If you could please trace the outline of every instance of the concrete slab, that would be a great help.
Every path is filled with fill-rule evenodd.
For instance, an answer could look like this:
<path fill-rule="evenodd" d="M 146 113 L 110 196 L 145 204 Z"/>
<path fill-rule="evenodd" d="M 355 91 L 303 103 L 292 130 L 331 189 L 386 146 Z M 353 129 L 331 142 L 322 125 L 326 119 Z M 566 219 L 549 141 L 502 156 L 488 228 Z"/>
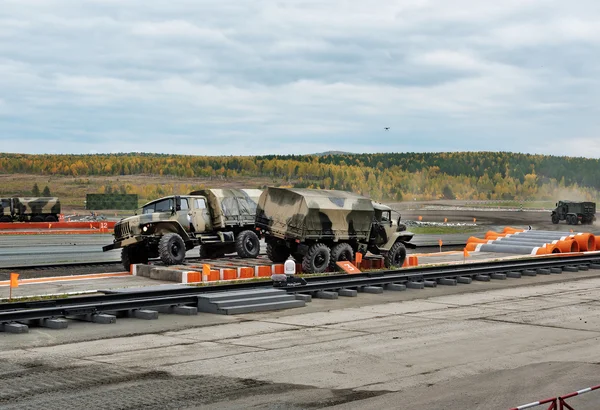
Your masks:
<path fill-rule="evenodd" d="M 19 323 L 0 323 L 0 332 L 10 333 L 17 334 L 28 333 L 29 329 L 27 325 Z"/>
<path fill-rule="evenodd" d="M 443 279 L 439 279 L 438 282 L 440 285 L 451 286 L 456 286 L 457 284 L 457 280 L 455 279 L 445 278 L 441 278 Z"/>
<path fill-rule="evenodd" d="M 321 299 L 330 299 L 328 300 L 336 299 L 338 298 L 338 294 L 337 292 L 323 291 L 317 291 L 319 292 L 315 292 L 314 297 Z"/>
<path fill-rule="evenodd" d="M 405 291 L 406 289 L 406 285 L 402 284 L 398 284 L 392 283 L 393 284 L 389 284 L 385 285 L 385 289 L 391 291 Z"/>
<path fill-rule="evenodd" d="M 53 329 L 64 329 L 68 328 L 68 323 L 69 323 L 66 319 L 58 318 L 51 318 L 53 319 L 47 318 L 49 319 L 42 319 L 39 321 L 39 325 L 46 328 Z"/>
<path fill-rule="evenodd" d="M 426 280 L 423 282 L 424 286 L 424 287 L 433 288 L 437 287 L 437 281 Z"/>
<path fill-rule="evenodd" d="M 521 278 L 522 276 L 521 272 L 513 271 L 506 273 L 506 277 L 511 278 Z"/>
<path fill-rule="evenodd" d="M 505 280 L 507 277 L 507 275 L 503 273 L 492 273 L 490 276 L 491 279 L 500 280 Z"/>
<path fill-rule="evenodd" d="M 585 264 L 580 264 L 582 265 L 578 265 L 579 270 L 581 271 L 585 271 L 589 270 L 589 265 Z"/>
<path fill-rule="evenodd" d="M 383 287 L 379 286 L 363 286 L 365 287 L 361 287 L 360 290 L 365 293 L 376 294 L 382 294 L 383 292 Z"/>
<path fill-rule="evenodd" d="M 536 270 L 536 273 L 542 275 L 547 275 L 551 274 L 551 273 L 550 269 L 544 268 L 540 268 Z"/>
<path fill-rule="evenodd" d="M 149 320 L 154 320 L 158 319 L 159 314 L 158 311 L 154 310 L 144 309 L 136 309 L 129 312 L 128 311 L 128 316 L 138 318 L 136 319 Z"/>
<path fill-rule="evenodd" d="M 471 284 L 472 282 L 472 278 L 470 277 L 457 277 L 457 282 L 463 284 Z"/>
<path fill-rule="evenodd" d="M 553 274 L 561 274 L 563 270 L 564 269 L 557 267 L 553 267 L 555 268 L 550 268 L 550 272 Z"/>
<path fill-rule="evenodd" d="M 563 269 L 564 272 L 578 272 L 579 270 L 580 269 L 576 266 L 565 266 Z"/>
<path fill-rule="evenodd" d="M 342 289 L 338 290 L 338 296 L 349 297 L 356 297 L 358 293 L 358 291 L 354 289 Z"/>
<path fill-rule="evenodd" d="M 480 281 L 485 282 L 490 281 L 490 276 L 486 275 L 477 275 L 473 278 L 477 281 Z"/>
<path fill-rule="evenodd" d="M 524 269 L 526 270 L 522 270 L 521 272 L 523 276 L 536 276 L 537 274 L 538 273 L 534 270 L 528 269 Z"/>
<path fill-rule="evenodd" d="M 424 282 L 407 282 L 405 286 L 409 289 L 424 289 L 425 285 Z"/>
<path fill-rule="evenodd" d="M 294 295 L 297 300 L 301 300 L 305 302 L 311 302 L 312 300 L 312 296 L 308 294 L 302 294 L 296 293 Z"/>

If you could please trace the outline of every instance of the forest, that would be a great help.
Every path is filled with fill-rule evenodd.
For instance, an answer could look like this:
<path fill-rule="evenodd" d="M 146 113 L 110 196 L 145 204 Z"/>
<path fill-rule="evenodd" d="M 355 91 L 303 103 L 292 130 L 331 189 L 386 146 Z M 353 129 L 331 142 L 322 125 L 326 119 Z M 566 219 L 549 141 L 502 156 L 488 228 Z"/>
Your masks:
<path fill-rule="evenodd" d="M 449 152 L 445 153 L 400 153 L 263 156 L 196 156 L 136 153 L 76 155 L 58 155 L 0 154 L 0 175 L 21 174 L 80 178 L 96 176 L 155 175 L 176 177 L 184 181 L 186 189 L 205 185 L 207 179 L 238 181 L 246 187 L 265 187 L 255 183 L 257 178 L 270 181 L 269 185 L 347 190 L 370 196 L 375 199 L 388 201 L 446 199 L 477 200 L 520 200 L 529 199 L 552 200 L 563 192 L 572 192 L 583 198 L 596 200 L 600 186 L 600 164 L 598 159 L 536 155 L 505 152 Z M 97 193 L 114 190 L 124 193 L 136 193 L 145 198 L 171 191 L 165 188 L 132 185 L 120 186 L 100 186 Z"/>

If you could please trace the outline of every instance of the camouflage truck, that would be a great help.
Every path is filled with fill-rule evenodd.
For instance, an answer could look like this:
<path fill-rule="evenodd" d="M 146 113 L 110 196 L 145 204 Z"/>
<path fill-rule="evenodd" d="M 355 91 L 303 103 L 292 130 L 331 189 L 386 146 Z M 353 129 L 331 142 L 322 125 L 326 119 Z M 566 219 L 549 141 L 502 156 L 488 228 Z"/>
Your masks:
<path fill-rule="evenodd" d="M 0 212 L 0 222 L 13 222 L 17 221 L 22 222 L 57 222 L 61 211 L 60 200 L 55 197 L 13 197 L 11 198 L 1 198 L 0 203 L 1 207 Z"/>
<path fill-rule="evenodd" d="M 149 258 L 159 257 L 167 266 L 182 263 L 188 250 L 200 246 L 200 256 L 205 258 L 220 257 L 227 253 L 237 252 L 240 257 L 251 258 L 258 256 L 260 249 L 259 239 L 254 230 L 254 224 L 257 201 L 262 191 L 253 189 L 205 189 L 192 192 L 188 195 L 164 197 L 150 202 L 144 205 L 140 214 L 120 220 L 114 227 L 114 242 L 103 247 L 103 251 L 122 248 L 121 258 L 124 268 L 129 270 L 131 264 L 140 263 L 147 263 Z"/>
<path fill-rule="evenodd" d="M 267 254 L 271 261 L 278 263 L 285 261 L 291 254 L 297 262 L 302 263 L 302 270 L 309 273 L 322 273 L 328 268 L 337 269 L 336 262 L 343 260 L 353 261 L 357 251 L 383 255 L 386 267 L 402 266 L 406 257 L 406 247 L 415 248 L 409 242 L 414 234 L 405 230 L 391 217 L 391 208 L 372 201 L 368 198 L 348 192 L 327 190 L 268 188 L 260 197 L 256 213 L 256 227 L 267 242 Z"/>
<path fill-rule="evenodd" d="M 583 224 L 592 224 L 596 219 L 595 212 L 596 214 L 596 204 L 593 202 L 560 201 L 556 203 L 556 208 L 552 211 L 551 216 L 552 223 L 557 224 L 561 221 L 565 220 L 569 225 L 576 225 L 580 222 Z"/>

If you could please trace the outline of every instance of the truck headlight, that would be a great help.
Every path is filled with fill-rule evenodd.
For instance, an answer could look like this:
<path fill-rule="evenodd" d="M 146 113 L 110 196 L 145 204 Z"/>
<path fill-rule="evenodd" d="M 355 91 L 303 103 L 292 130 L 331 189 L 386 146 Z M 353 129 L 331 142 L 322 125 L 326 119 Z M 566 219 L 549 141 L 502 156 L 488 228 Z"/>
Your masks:
<path fill-rule="evenodd" d="M 142 230 L 144 231 L 142 232 L 147 232 L 148 230 L 148 226 L 143 226 Z"/>

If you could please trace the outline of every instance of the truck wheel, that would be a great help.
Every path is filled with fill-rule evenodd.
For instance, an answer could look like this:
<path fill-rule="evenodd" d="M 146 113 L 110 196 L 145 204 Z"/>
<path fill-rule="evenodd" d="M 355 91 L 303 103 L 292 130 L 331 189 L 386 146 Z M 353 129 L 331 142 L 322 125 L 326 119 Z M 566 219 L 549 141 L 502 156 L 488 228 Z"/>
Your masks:
<path fill-rule="evenodd" d="M 167 265 L 173 265 L 182 263 L 184 261 L 186 252 L 185 244 L 181 236 L 175 233 L 167 233 L 160 238 L 158 248 L 160 259 Z"/>
<path fill-rule="evenodd" d="M 4 222 L 2 223 L 8 222 L 12 222 L 12 221 L 11 217 L 7 216 L 4 216 L 0 217 L 0 222 Z"/>
<path fill-rule="evenodd" d="M 259 255 L 260 249 L 260 242 L 258 236 L 252 231 L 247 230 L 240 233 L 236 239 L 235 249 L 238 255 L 242 258 L 255 258 Z"/>
<path fill-rule="evenodd" d="M 31 222 L 42 222 L 45 220 L 40 216 L 36 216 L 31 218 Z"/>
<path fill-rule="evenodd" d="M 51 215 L 47 216 L 46 216 L 44 220 L 46 221 L 44 222 L 58 222 L 58 219 L 55 217 Z"/>
<path fill-rule="evenodd" d="M 129 246 L 122 249 L 121 254 L 121 259 L 123 266 L 125 270 L 130 271 L 131 264 L 139 264 L 137 263 L 148 264 L 148 254 L 145 248 L 133 246 Z"/>
<path fill-rule="evenodd" d="M 329 265 L 330 259 L 330 250 L 324 243 L 318 243 L 313 245 L 309 248 L 307 254 L 303 257 L 302 267 L 303 271 L 307 273 L 324 273 Z"/>
<path fill-rule="evenodd" d="M 267 246 L 267 255 L 269 259 L 273 262 L 277 263 L 281 263 L 286 261 L 290 255 L 290 251 L 288 247 L 284 245 L 268 243 Z"/>
<path fill-rule="evenodd" d="M 354 252 L 351 246 L 347 243 L 339 243 L 332 248 L 330 256 L 330 268 L 333 270 L 342 270 L 337 266 L 336 262 L 341 261 L 354 261 Z"/>
<path fill-rule="evenodd" d="M 556 214 L 552 214 L 551 219 L 553 224 L 558 224 L 559 222 L 559 216 Z"/>
<path fill-rule="evenodd" d="M 395 242 L 385 256 L 384 261 L 386 268 L 390 268 L 394 266 L 399 267 L 403 265 L 406 258 L 406 249 L 404 245 L 400 242 Z"/>

